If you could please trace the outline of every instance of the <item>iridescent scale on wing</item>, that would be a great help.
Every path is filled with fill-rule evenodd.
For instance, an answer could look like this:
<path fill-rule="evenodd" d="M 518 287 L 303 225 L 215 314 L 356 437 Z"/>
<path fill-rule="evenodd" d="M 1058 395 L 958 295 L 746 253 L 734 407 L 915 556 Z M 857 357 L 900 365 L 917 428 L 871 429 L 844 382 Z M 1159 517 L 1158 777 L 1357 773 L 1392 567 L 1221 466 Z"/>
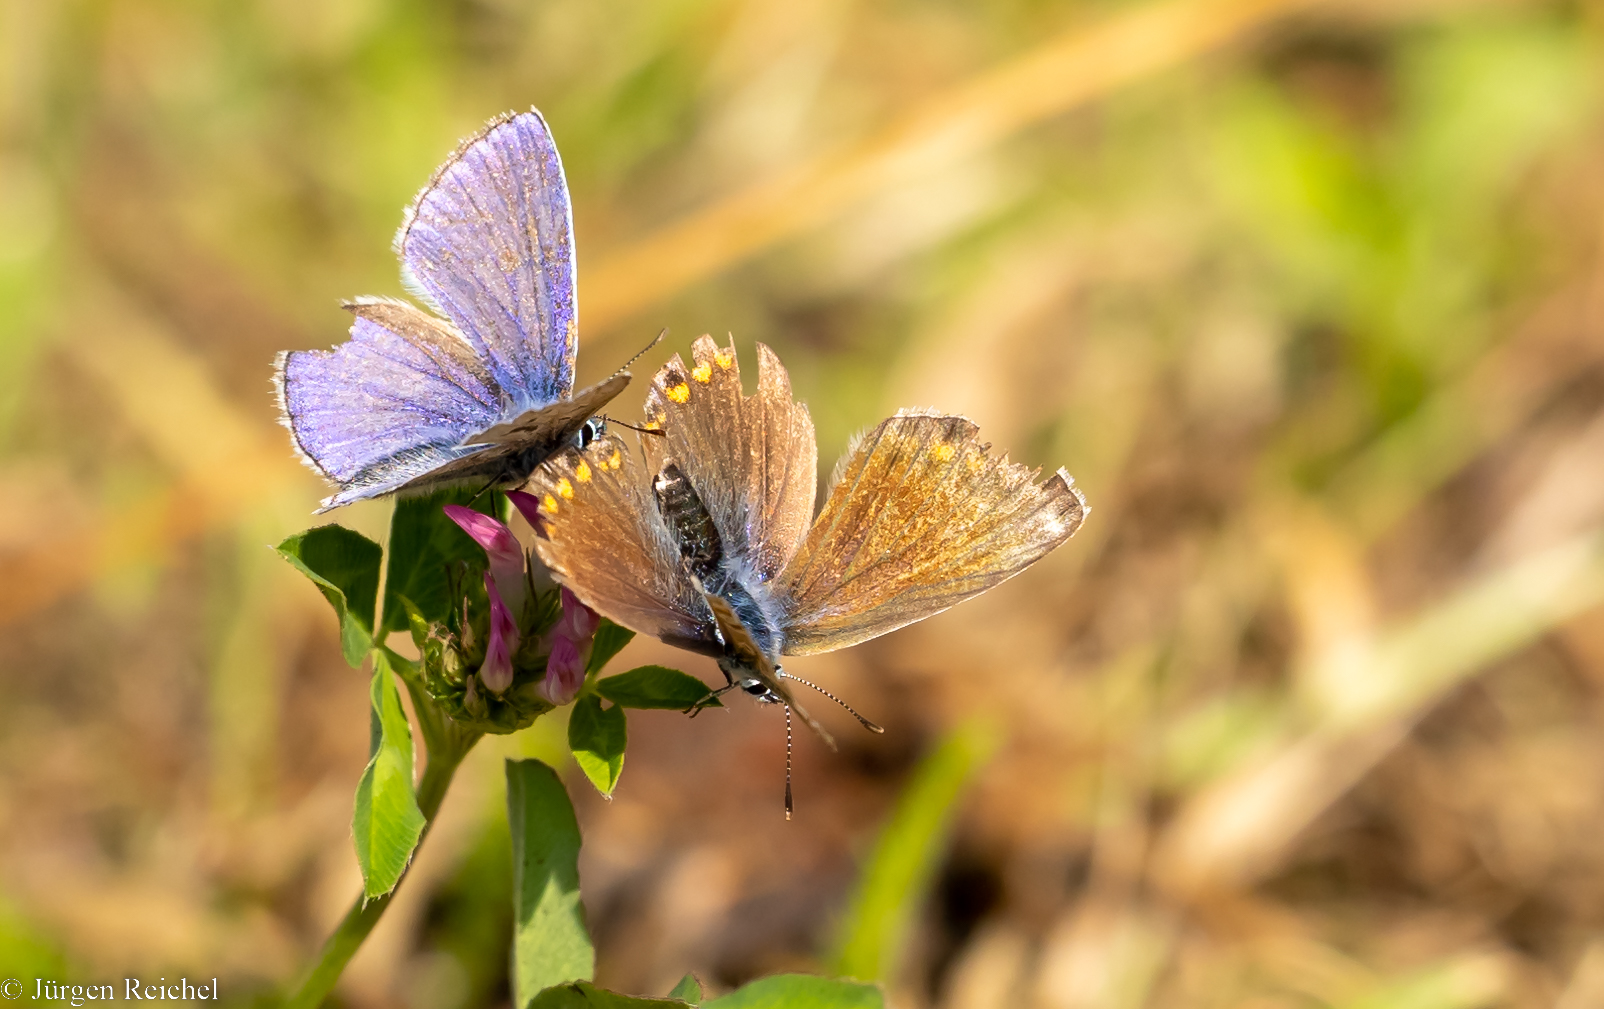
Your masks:
<path fill-rule="evenodd" d="M 642 438 L 639 454 L 615 433 L 547 461 L 530 482 L 542 501 L 539 553 L 558 578 L 593 609 L 626 627 L 717 658 L 728 680 L 760 698 L 796 707 L 778 656 L 819 653 L 856 644 L 940 612 L 1019 573 L 1073 536 L 1089 511 L 1084 498 L 1063 469 L 1039 484 L 1036 471 L 990 455 L 974 424 L 963 417 L 903 410 L 853 442 L 836 468 L 822 511 L 813 517 L 816 464 L 815 432 L 805 407 L 793 401 L 786 372 L 770 349 L 759 344 L 757 392 L 745 395 L 734 350 L 703 336 L 694 345 L 691 366 L 677 357 L 658 371 L 647 400 L 647 426 L 662 435 Z"/>
<path fill-rule="evenodd" d="M 275 376 L 282 419 L 304 461 L 337 487 L 320 510 L 399 491 L 426 491 L 457 482 L 509 487 L 520 483 L 549 454 L 571 443 L 585 422 L 629 383 L 625 372 L 573 395 L 577 319 L 571 209 L 561 162 L 544 119 L 533 110 L 499 117 L 459 147 L 414 200 L 395 239 L 404 282 L 443 318 L 398 300 L 365 297 L 345 304 L 355 317 L 350 340 L 328 351 L 281 352 Z"/>

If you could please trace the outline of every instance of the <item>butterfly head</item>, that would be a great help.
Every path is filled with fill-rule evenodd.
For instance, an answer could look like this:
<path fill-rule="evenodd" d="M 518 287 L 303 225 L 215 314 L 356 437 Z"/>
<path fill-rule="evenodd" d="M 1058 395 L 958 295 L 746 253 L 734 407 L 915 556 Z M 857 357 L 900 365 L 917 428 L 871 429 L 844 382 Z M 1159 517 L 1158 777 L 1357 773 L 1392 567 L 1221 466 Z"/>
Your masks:
<path fill-rule="evenodd" d="M 583 451 L 607 433 L 607 425 L 605 420 L 599 416 L 591 416 L 585 421 L 574 435 L 572 443 L 574 448 Z"/>
<path fill-rule="evenodd" d="M 755 668 L 738 654 L 726 654 L 718 659 L 719 668 L 727 676 L 727 681 L 737 687 L 760 703 L 769 704 L 786 703 L 786 699 L 775 688 L 771 682 L 766 681 L 762 670 Z M 769 667 L 772 671 L 770 675 L 776 679 L 785 675 L 775 663 Z"/>

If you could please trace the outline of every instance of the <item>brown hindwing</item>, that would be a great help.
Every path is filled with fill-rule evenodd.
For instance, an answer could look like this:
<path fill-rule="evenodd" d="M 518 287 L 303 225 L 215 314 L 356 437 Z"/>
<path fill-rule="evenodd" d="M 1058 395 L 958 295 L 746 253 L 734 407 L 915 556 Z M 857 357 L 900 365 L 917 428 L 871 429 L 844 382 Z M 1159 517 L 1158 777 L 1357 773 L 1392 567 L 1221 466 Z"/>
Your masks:
<path fill-rule="evenodd" d="M 582 451 L 570 449 L 544 463 L 532 477 L 528 488 L 540 501 L 537 552 L 558 579 L 591 608 L 622 626 L 704 654 L 720 654 L 722 650 L 702 598 L 683 571 L 677 548 L 659 514 L 633 449 L 614 434 L 603 435 Z"/>
<path fill-rule="evenodd" d="M 878 425 L 851 448 L 838 467 L 825 506 L 804 543 L 780 577 L 775 589 L 788 598 L 785 653 L 808 654 L 833 650 L 864 641 L 939 612 L 1017 574 L 1073 535 L 1087 515 L 1086 501 L 1062 469 L 1042 485 L 1035 484 L 1036 471 L 989 455 L 975 425 L 963 417 L 904 412 Z"/>

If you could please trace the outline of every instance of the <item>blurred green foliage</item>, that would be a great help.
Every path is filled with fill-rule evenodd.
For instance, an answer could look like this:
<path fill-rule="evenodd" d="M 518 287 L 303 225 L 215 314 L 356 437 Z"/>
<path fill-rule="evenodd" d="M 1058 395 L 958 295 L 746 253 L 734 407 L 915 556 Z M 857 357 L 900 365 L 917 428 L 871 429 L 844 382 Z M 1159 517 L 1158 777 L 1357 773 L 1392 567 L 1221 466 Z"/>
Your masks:
<path fill-rule="evenodd" d="M 691 966 L 720 991 L 759 973 L 818 968 L 820 938 L 849 899 L 845 851 L 867 845 L 904 785 L 900 855 L 868 863 L 862 947 L 901 1005 L 1184 1006 L 1545 1006 L 1587 987 L 1597 948 L 1601 661 L 1585 591 L 1556 606 L 1507 606 L 1547 587 L 1497 577 L 1524 556 L 1597 529 L 1597 250 L 1601 209 L 1600 8 L 1588 0 L 1276 5 L 1236 39 L 1088 92 L 1072 109 L 950 158 L 938 146 L 840 213 L 768 205 L 781 237 L 601 326 L 581 307 L 581 379 L 610 371 L 666 324 L 672 351 L 703 330 L 774 344 L 817 423 L 824 470 L 854 433 L 903 405 L 967 412 L 1016 459 L 1070 468 L 1094 505 L 1085 533 L 1026 577 L 941 619 L 817 665 L 899 715 L 885 746 L 799 769 L 810 812 L 786 835 L 767 834 L 777 751 L 744 709 L 701 717 L 681 736 L 631 714 L 632 773 L 587 828 L 601 916 L 629 990 L 664 991 Z M 322 488 L 293 468 L 265 386 L 272 352 L 343 339 L 342 297 L 402 293 L 388 245 L 404 206 L 455 142 L 495 112 L 537 104 L 552 122 L 574 190 L 581 284 L 667 225 L 704 216 L 773 179 L 832 159 L 1064 37 L 1184 2 L 831 2 L 547 0 L 0 0 L 0 605 L 14 635 L 0 674 L 0 895 L 0 964 L 17 973 L 202 963 L 260 986 L 294 975 L 349 883 L 347 807 L 318 798 L 360 771 L 367 685 L 320 663 L 337 632 L 281 567 L 247 560 L 304 523 Z M 421 912 L 341 992 L 351 1004 L 457 1009 L 506 999 L 506 840 L 478 803 L 451 864 L 419 874 Z M 908 776 L 908 761 L 980 707 L 1008 728 L 997 755 L 946 821 L 955 786 Z M 1455 645 L 1379 667 L 1365 650 L 1423 627 Z M 1175 881 L 1243 836 L 1277 841 L 1219 855 L 1244 875 Z M 377 539 L 387 506 L 360 505 L 340 520 Z M 1310 772 L 1306 795 L 1228 790 Z M 947 831 L 992 896 L 966 897 Z M 1498 646 L 1492 612 L 1542 616 Z M 1373 689 L 1402 706 L 1345 723 Z"/>
<path fill-rule="evenodd" d="M 906 787 L 867 860 L 838 932 L 832 966 L 838 974 L 870 981 L 885 981 L 901 976 L 905 949 L 915 922 L 929 900 L 937 869 L 948 843 L 956 808 L 967 784 L 996 749 L 996 727 L 972 722 L 950 732 L 923 760 Z"/>

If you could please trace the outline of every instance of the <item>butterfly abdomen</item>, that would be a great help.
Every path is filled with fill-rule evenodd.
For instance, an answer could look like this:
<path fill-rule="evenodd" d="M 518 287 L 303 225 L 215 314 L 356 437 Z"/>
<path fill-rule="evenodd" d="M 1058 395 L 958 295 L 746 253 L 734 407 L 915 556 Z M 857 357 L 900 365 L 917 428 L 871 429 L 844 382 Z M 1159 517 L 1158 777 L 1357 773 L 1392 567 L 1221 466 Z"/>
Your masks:
<path fill-rule="evenodd" d="M 759 646 L 771 654 L 778 651 L 778 626 L 746 585 L 748 578 L 742 576 L 743 567 L 726 554 L 717 526 L 686 474 L 674 462 L 667 462 L 652 483 L 659 510 L 677 545 L 687 572 L 708 591 L 727 601 Z"/>
<path fill-rule="evenodd" d="M 722 543 L 713 520 L 688 478 L 673 462 L 668 462 L 653 480 L 653 487 L 659 510 L 679 547 L 682 558 L 689 572 L 704 584 L 719 580 L 723 563 Z"/>

